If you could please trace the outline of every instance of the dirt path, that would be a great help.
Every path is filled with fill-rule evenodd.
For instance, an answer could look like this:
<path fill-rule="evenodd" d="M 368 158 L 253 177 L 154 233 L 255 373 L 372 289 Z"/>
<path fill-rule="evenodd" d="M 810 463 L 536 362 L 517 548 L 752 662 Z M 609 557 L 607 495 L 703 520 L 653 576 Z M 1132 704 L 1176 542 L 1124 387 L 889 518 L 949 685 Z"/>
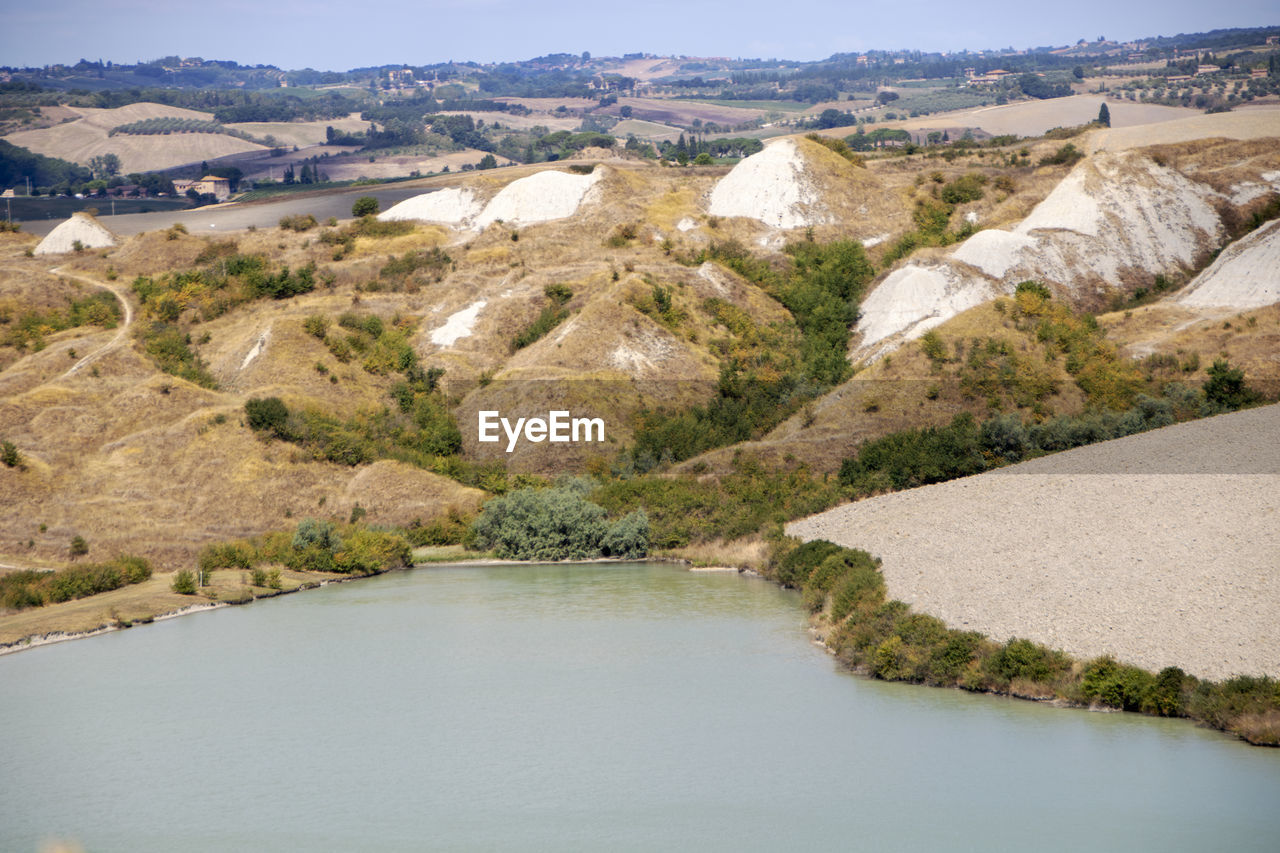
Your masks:
<path fill-rule="evenodd" d="M 104 354 L 122 345 L 128 338 L 134 319 L 134 311 L 131 303 L 124 293 L 118 286 L 81 275 L 62 271 L 59 266 L 49 269 L 50 274 L 62 276 L 107 290 L 117 298 L 123 309 L 123 322 L 113 339 L 92 353 L 81 358 L 72 367 L 59 377 L 60 379 L 72 376 Z"/>

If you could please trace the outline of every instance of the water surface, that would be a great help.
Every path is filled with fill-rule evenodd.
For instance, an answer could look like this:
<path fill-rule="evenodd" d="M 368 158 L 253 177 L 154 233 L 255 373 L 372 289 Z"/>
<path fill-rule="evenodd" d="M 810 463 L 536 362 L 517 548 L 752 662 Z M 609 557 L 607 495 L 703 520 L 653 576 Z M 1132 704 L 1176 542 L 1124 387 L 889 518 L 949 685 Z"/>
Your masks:
<path fill-rule="evenodd" d="M 1251 748 L 1184 722 L 1049 708 L 1012 700 L 868 681 L 846 674 L 808 641 L 798 597 L 754 578 L 689 573 L 667 564 L 426 568 L 325 588 L 241 608 L 228 608 L 0 658 L 0 850 L 36 850 L 43 838 L 75 838 L 89 850 L 769 850 L 825 847 L 877 850 L 1079 850 L 1275 850 L 1280 843 L 1280 751 Z"/>

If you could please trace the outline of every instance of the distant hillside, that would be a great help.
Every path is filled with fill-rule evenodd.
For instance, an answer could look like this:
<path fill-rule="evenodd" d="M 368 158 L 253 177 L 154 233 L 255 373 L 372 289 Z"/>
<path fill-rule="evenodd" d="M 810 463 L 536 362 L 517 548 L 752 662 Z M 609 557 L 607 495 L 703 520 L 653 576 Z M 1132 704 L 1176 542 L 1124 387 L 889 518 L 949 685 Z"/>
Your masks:
<path fill-rule="evenodd" d="M 242 139 L 216 133 L 187 133 L 147 136 L 110 133 L 114 128 L 150 119 L 171 118 L 211 121 L 211 114 L 156 104 L 133 104 L 115 109 L 78 109 L 79 119 L 53 127 L 10 134 L 5 141 L 44 155 L 87 165 L 93 157 L 115 153 L 120 159 L 122 173 L 160 170 L 244 152 L 265 150 L 264 146 Z"/>

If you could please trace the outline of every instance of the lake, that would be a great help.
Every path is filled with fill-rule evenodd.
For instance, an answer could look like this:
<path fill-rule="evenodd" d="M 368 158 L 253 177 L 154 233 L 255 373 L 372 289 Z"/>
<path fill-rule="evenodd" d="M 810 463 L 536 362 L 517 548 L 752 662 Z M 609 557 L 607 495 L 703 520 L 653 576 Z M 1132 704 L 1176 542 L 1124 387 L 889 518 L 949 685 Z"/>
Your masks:
<path fill-rule="evenodd" d="M 1184 722 L 1047 707 L 1022 701 L 871 681 L 847 674 L 809 640 L 798 596 L 765 581 L 733 574 L 692 573 L 667 563 L 425 568 L 314 590 L 247 607 L 226 608 L 0 658 L 0 850 L 35 851 L 47 838 L 73 839 L 90 851 L 365 850 L 779 850 L 783 849 L 952 850 L 1275 850 L 1280 842 L 1280 751 L 1254 748 Z"/>

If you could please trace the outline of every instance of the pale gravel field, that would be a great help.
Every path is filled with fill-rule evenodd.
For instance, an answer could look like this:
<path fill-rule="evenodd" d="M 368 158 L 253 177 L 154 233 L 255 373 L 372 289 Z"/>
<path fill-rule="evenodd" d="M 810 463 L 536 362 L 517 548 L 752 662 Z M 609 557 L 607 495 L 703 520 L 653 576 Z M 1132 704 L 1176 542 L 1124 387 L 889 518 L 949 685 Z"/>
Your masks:
<path fill-rule="evenodd" d="M 788 532 L 805 540 L 825 539 L 881 557 L 889 595 L 945 620 L 952 627 L 978 631 L 999 640 L 1022 636 L 1085 658 L 1105 654 L 1152 669 L 1176 665 L 1198 676 L 1219 679 L 1239 674 L 1280 676 L 1280 407 L 1275 405 L 1183 424 L 1046 457 L 977 476 L 860 501 L 787 525 Z"/>

